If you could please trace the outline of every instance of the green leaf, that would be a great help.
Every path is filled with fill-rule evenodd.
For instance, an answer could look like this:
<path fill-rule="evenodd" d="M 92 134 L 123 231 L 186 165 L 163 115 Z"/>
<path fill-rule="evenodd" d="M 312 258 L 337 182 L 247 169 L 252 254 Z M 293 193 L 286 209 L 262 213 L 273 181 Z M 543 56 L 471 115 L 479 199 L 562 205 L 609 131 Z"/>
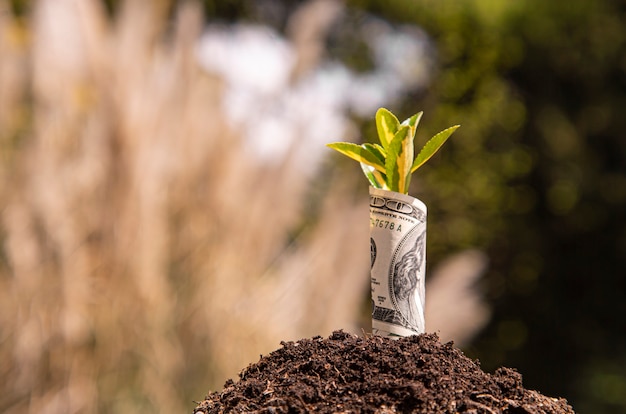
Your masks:
<path fill-rule="evenodd" d="M 373 187 L 381 189 L 386 188 L 384 175 L 373 167 L 364 163 L 360 163 L 362 169 L 364 174 L 370 183 Z"/>
<path fill-rule="evenodd" d="M 374 144 L 376 143 L 372 144 L 376 149 L 382 153 L 384 158 L 386 158 L 386 150 L 379 144 Z"/>
<path fill-rule="evenodd" d="M 401 126 L 406 125 L 407 125 L 411 128 L 410 135 L 413 140 L 415 137 L 416 130 L 422 117 L 423 113 L 423 111 L 417 113 L 411 117 L 402 122 Z"/>
<path fill-rule="evenodd" d="M 411 169 L 411 173 L 415 171 L 420 167 L 434 155 L 441 147 L 452 134 L 461 125 L 457 125 L 446 129 L 440 132 L 431 138 L 424 146 L 421 150 L 413 163 Z"/>
<path fill-rule="evenodd" d="M 373 187 L 386 189 L 402 193 L 408 194 L 411 174 L 432 157 L 459 126 L 457 125 L 442 131 L 431 138 L 423 147 L 414 160 L 414 142 L 416 130 L 424 112 L 419 112 L 408 118 L 400 124 L 397 118 L 388 109 L 380 108 L 376 114 L 376 123 L 380 144 L 368 143 L 360 145 L 343 142 L 332 143 L 327 146 L 359 162 L 366 177 Z"/>
<path fill-rule="evenodd" d="M 399 192 L 406 194 L 408 194 L 408 192 L 411 176 L 411 169 L 414 157 L 414 145 L 411 126 L 401 141 L 402 145 L 402 150 L 399 155 L 398 166 L 400 180 L 399 183 Z"/>
<path fill-rule="evenodd" d="M 364 163 L 373 167 L 384 174 L 386 171 L 385 166 L 374 153 L 370 152 L 367 148 L 353 143 L 339 142 L 327 144 L 327 146 L 359 162 Z"/>
<path fill-rule="evenodd" d="M 413 143 L 409 136 L 410 130 L 410 126 L 402 126 L 394 136 L 387 150 L 387 155 L 385 165 L 387 180 L 387 185 L 391 191 L 406 193 L 408 189 L 408 180 L 410 180 L 410 171 L 413 158 Z"/>
<path fill-rule="evenodd" d="M 386 156 L 386 152 L 383 147 L 377 144 L 366 143 L 361 145 L 366 148 L 366 149 L 377 157 L 381 162 L 384 166 Z"/>
<path fill-rule="evenodd" d="M 400 128 L 400 124 L 397 118 L 390 111 L 385 108 L 379 108 L 375 116 L 377 130 L 379 138 L 383 148 L 387 150 L 393 138 Z"/>

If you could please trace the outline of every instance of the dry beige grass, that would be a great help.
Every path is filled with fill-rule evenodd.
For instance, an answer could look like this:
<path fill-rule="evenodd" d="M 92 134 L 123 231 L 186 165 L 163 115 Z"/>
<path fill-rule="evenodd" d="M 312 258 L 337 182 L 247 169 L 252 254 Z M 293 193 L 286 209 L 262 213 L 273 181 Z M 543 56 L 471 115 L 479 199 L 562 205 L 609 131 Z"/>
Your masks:
<path fill-rule="evenodd" d="M 192 52 L 203 22 L 193 4 L 180 10 L 173 25 L 165 25 L 163 2 L 127 1 L 118 20 L 110 23 L 96 0 L 40 1 L 29 20 L 20 25 L 6 12 L 0 13 L 0 209 L 2 216 L 2 255 L 0 277 L 0 412 L 9 413 L 185 412 L 212 387 L 217 388 L 242 367 L 278 346 L 278 341 L 325 333 L 340 327 L 357 330 L 358 309 L 368 285 L 367 214 L 365 188 L 361 197 L 339 196 L 344 182 L 329 187 L 317 220 L 302 226 L 304 208 L 309 202 L 310 185 L 289 158 L 272 167 L 244 157 L 240 138 L 227 127 L 220 112 L 221 82 L 198 68 Z"/>

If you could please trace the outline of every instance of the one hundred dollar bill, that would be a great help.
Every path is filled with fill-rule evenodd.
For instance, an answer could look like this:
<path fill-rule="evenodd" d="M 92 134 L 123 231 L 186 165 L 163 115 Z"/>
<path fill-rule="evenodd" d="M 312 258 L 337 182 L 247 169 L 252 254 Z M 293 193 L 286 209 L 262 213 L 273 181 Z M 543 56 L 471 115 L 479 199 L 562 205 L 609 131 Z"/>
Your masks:
<path fill-rule="evenodd" d="M 370 215 L 372 320 L 373 334 L 382 336 L 393 337 L 408 336 L 425 332 L 424 308 L 425 291 L 426 241 L 426 226 L 427 208 L 421 201 L 408 195 L 370 187 Z"/>

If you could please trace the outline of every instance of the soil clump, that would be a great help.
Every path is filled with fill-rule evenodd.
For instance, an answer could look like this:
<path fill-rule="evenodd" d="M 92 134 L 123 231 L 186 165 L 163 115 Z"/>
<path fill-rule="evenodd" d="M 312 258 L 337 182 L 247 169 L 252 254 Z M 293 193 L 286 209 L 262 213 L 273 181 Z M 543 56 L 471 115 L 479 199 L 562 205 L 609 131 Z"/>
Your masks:
<path fill-rule="evenodd" d="M 477 361 L 472 361 L 450 343 L 441 344 L 436 334 L 424 334 L 392 340 L 376 336 L 361 337 L 336 330 L 329 338 L 315 337 L 297 341 L 281 342 L 282 347 L 250 365 L 240 373 L 238 382 L 228 380 L 222 391 L 211 393 L 194 409 L 193 413 L 382 413 L 415 413 L 532 414 L 575 413 L 563 398 L 551 398 L 523 387 L 521 374 L 511 368 L 500 368 L 493 374 L 484 372 Z"/>

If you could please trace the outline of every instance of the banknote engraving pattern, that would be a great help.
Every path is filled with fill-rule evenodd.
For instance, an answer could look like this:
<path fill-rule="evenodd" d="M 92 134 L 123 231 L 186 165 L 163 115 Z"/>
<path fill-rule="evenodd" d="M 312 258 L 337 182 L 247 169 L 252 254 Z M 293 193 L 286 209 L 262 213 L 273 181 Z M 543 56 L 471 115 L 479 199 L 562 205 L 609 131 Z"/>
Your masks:
<path fill-rule="evenodd" d="M 421 222 L 425 222 L 426 218 L 426 214 L 425 212 L 410 204 L 390 198 L 379 196 L 370 195 L 370 207 L 381 209 L 398 213 L 415 218 Z"/>
<path fill-rule="evenodd" d="M 378 189 L 370 188 L 371 278 L 372 308 L 372 326 L 374 334 L 392 337 L 405 336 L 425 332 L 424 319 L 424 290 L 426 231 L 426 207 L 422 202 L 410 196 Z"/>
<path fill-rule="evenodd" d="M 401 318 L 400 324 L 409 329 L 419 332 L 424 332 L 423 322 L 424 318 L 423 311 L 423 296 L 420 291 L 420 285 L 423 285 L 421 278 L 421 269 L 424 257 L 425 243 L 425 230 L 420 233 L 417 237 L 411 237 L 416 233 L 417 227 L 415 227 L 405 238 L 400 244 L 394 256 L 393 270 L 390 275 L 390 293 L 394 304 Z M 414 243 L 410 243 L 409 239 L 415 238 Z"/>

